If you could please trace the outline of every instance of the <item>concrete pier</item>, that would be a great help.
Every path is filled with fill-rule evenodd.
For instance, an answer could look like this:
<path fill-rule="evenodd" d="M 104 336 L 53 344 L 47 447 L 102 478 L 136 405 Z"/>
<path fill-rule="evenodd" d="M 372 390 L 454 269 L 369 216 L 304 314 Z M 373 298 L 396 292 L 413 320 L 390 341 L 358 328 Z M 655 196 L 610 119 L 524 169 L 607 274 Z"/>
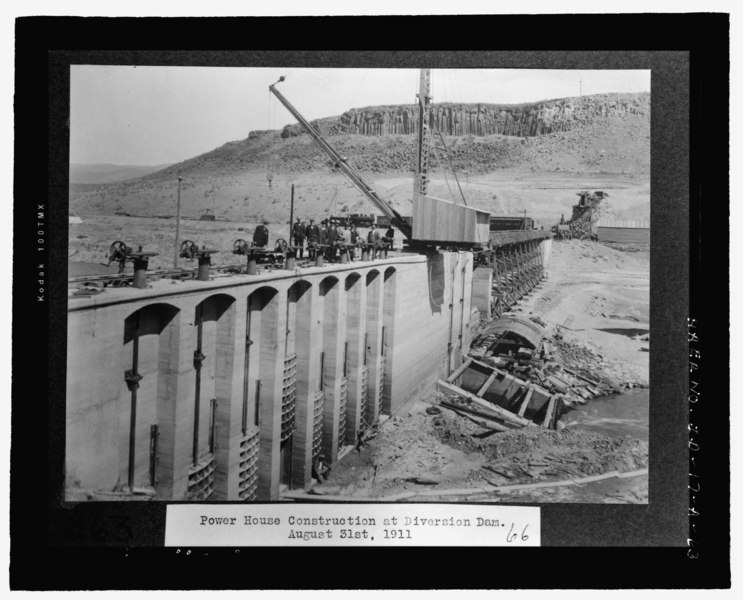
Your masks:
<path fill-rule="evenodd" d="M 441 252 L 428 255 L 406 254 L 382 259 L 243 275 L 212 274 L 211 281 L 155 279 L 148 288 L 112 287 L 94 297 L 70 297 L 68 309 L 66 486 L 71 495 L 86 491 L 114 499 L 131 493 L 127 481 L 133 449 L 134 487 L 148 488 L 153 481 L 158 500 L 278 500 L 285 489 L 303 489 L 310 486 L 312 463 L 320 451 L 330 463 L 382 414 L 395 414 L 409 403 L 433 393 L 436 381 L 456 368 L 468 351 L 479 313 L 473 306 L 473 255 L 469 252 Z M 136 344 L 136 395 L 125 380 L 125 372 L 133 370 Z"/>

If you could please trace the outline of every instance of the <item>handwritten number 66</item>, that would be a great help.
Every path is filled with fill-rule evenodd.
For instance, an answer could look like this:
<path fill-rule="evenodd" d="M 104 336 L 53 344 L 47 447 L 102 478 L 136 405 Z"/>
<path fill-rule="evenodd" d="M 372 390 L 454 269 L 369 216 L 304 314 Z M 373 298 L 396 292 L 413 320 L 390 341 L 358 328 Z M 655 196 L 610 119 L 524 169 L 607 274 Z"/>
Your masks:
<path fill-rule="evenodd" d="M 506 541 L 510 543 L 517 539 L 519 536 L 518 532 L 514 532 L 514 525 L 512 522 L 511 525 L 508 535 L 507 533 Z M 527 527 L 528 529 L 528 524 L 526 524 L 520 535 L 521 541 L 526 541 L 530 538 L 526 533 Z"/>

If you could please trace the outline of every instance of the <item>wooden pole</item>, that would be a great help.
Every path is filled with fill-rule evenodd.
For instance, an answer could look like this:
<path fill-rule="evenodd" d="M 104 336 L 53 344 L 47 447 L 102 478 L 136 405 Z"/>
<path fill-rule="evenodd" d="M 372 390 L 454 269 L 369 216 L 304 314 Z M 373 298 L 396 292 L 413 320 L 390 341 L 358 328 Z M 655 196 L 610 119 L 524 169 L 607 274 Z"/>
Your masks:
<path fill-rule="evenodd" d="M 295 241 L 292 238 L 292 234 L 294 219 L 293 215 L 294 213 L 294 184 L 292 184 L 291 187 L 290 215 L 289 232 L 289 237 L 290 245 L 295 245 Z"/>
<path fill-rule="evenodd" d="M 178 268 L 179 249 L 180 235 L 180 218 L 181 196 L 181 187 L 182 177 L 178 176 L 177 199 L 176 231 L 175 237 L 174 260 L 174 268 Z"/>

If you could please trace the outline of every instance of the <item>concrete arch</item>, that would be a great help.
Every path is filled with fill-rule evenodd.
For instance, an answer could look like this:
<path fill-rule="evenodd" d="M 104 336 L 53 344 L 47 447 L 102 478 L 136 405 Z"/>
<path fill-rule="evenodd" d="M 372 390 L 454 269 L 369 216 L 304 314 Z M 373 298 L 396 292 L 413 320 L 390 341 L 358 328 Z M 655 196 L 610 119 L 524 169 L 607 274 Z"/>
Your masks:
<path fill-rule="evenodd" d="M 124 367 L 125 377 L 121 387 L 118 434 L 119 458 L 119 480 L 127 482 L 127 486 L 153 486 L 161 497 L 170 497 L 172 493 L 175 428 L 174 418 L 176 399 L 180 330 L 179 309 L 168 303 L 154 303 L 142 307 L 128 316 L 124 322 L 123 344 L 126 361 Z M 156 461 L 151 460 L 150 450 L 154 444 Z"/>
<path fill-rule="evenodd" d="M 361 431 L 373 424 L 378 418 L 381 406 L 381 383 L 384 367 L 381 341 L 383 326 L 383 278 L 379 270 L 373 269 L 366 274 L 366 300 L 363 357 L 362 363 L 366 373 L 363 394 L 365 394 L 361 412 Z"/>
<path fill-rule="evenodd" d="M 344 283 L 346 292 L 348 292 L 352 287 L 354 285 L 361 279 L 361 274 L 357 272 L 353 271 L 348 274 L 345 278 Z"/>
<path fill-rule="evenodd" d="M 321 281 L 319 285 L 320 296 L 325 296 L 340 280 L 336 277 L 332 276 L 328 276 Z"/>
<path fill-rule="evenodd" d="M 334 462 L 338 456 L 339 429 L 341 421 L 340 407 L 345 402 L 346 386 L 344 373 L 345 339 L 346 325 L 345 321 L 346 297 L 344 292 L 345 280 L 342 286 L 340 278 L 329 276 L 320 281 L 319 295 L 320 303 L 318 314 L 320 324 L 319 331 L 320 338 L 319 345 L 321 349 L 319 369 L 319 388 L 324 394 L 322 437 L 322 451 L 328 461 Z"/>
<path fill-rule="evenodd" d="M 313 348 L 311 335 L 312 284 L 306 280 L 298 280 L 286 291 L 286 336 L 283 377 L 281 417 L 280 470 L 279 477 L 282 485 L 286 485 L 291 489 L 293 483 L 305 468 L 303 446 L 305 440 L 303 433 L 306 428 L 308 415 L 307 408 L 309 404 L 308 386 Z M 298 424 L 303 428 L 298 441 L 295 445 Z M 297 381 L 303 382 L 301 398 L 298 394 Z"/>
<path fill-rule="evenodd" d="M 274 440 L 278 441 L 280 433 L 280 415 L 276 408 L 281 401 L 282 374 L 286 333 L 286 296 L 271 286 L 262 286 L 251 293 L 247 299 L 247 337 L 250 342 L 249 360 L 246 361 L 247 373 L 247 408 L 248 418 L 252 426 L 260 426 L 260 434 L 258 468 L 258 498 L 264 500 L 272 499 L 278 496 L 278 480 L 275 476 L 278 456 L 278 443 L 274 446 Z"/>
<path fill-rule="evenodd" d="M 233 397 L 232 388 L 236 335 L 235 329 L 236 315 L 236 298 L 223 292 L 208 296 L 194 307 L 194 326 L 196 330 L 196 338 L 192 348 L 194 375 L 192 446 L 191 458 L 193 467 L 208 458 L 214 459 L 213 492 L 207 499 L 227 499 L 227 480 L 229 469 L 229 426 Z"/>
<path fill-rule="evenodd" d="M 156 311 L 164 317 L 165 321 L 159 328 L 161 330 L 173 319 L 180 309 L 173 304 L 159 302 L 146 305 L 129 314 L 125 319 L 124 339 L 124 343 L 130 342 L 132 338 L 132 328 L 137 314 L 142 315 L 149 311 Z M 140 327 L 145 324 L 140 323 Z M 150 328 L 153 323 L 149 323 Z"/>

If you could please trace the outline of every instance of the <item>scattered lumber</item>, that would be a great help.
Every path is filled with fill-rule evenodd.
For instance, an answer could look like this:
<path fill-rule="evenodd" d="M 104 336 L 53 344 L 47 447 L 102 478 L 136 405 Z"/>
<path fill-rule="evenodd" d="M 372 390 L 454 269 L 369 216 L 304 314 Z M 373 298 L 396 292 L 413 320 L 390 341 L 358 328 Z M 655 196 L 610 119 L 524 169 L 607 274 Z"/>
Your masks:
<path fill-rule="evenodd" d="M 439 387 L 454 393 L 463 397 L 480 407 L 497 415 L 499 419 L 513 423 L 522 426 L 530 426 L 531 422 L 505 409 L 489 403 L 475 395 L 459 387 L 445 381 L 439 379 L 438 383 Z"/>
<path fill-rule="evenodd" d="M 497 469 L 493 467 L 484 464 L 483 468 L 488 470 L 505 478 L 509 479 L 513 478 L 513 474 L 509 471 L 501 469 Z"/>
<path fill-rule="evenodd" d="M 475 418 L 479 414 L 476 413 L 472 416 L 468 415 L 469 412 L 474 412 L 466 408 L 445 402 L 440 404 L 453 411 L 461 416 L 468 418 L 480 426 L 498 431 L 510 431 L 513 427 L 507 427 L 502 423 L 491 418 Z"/>
<path fill-rule="evenodd" d="M 472 358 L 469 358 L 463 362 L 452 374 L 450 374 L 446 381 L 449 383 L 452 383 L 458 379 L 467 369 L 472 364 L 473 360 Z"/>
<path fill-rule="evenodd" d="M 528 406 L 532 396 L 533 388 L 529 385 L 525 396 L 518 413 L 518 416 L 523 417 Z"/>

